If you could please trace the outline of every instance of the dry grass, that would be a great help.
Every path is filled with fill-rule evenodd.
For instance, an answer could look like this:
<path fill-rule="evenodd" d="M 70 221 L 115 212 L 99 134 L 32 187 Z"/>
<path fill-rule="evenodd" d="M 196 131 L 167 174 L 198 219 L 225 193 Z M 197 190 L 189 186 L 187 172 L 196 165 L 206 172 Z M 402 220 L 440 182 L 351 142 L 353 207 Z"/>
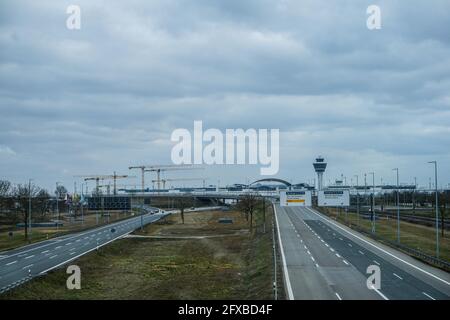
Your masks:
<path fill-rule="evenodd" d="M 63 269 L 57 270 L 44 277 L 32 281 L 1 297 L 5 299 L 272 299 L 272 244 L 270 227 L 265 235 L 259 232 L 250 235 L 247 222 L 239 212 L 216 212 L 186 213 L 184 226 L 179 215 L 174 215 L 160 222 L 147 226 L 139 235 L 179 236 L 222 235 L 222 237 L 198 239 L 175 239 L 129 238 L 118 241 L 80 258 L 73 263 L 80 266 L 82 274 L 82 289 L 69 291 L 65 287 L 66 275 Z M 231 217 L 235 223 L 227 225 L 218 223 L 219 217 Z M 266 224 L 271 226 L 271 215 Z"/>

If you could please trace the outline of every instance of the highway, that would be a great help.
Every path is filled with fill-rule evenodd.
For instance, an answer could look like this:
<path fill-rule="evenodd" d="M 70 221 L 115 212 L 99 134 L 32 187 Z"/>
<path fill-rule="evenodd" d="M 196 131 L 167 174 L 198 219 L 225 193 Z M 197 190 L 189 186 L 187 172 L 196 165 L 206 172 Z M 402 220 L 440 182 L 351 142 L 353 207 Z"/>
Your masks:
<path fill-rule="evenodd" d="M 146 225 L 156 221 L 171 213 L 171 210 L 166 212 L 153 214 L 145 214 L 141 216 L 137 216 L 121 221 L 104 226 L 89 230 L 59 237 L 15 249 L 10 251 L 0 252 L 0 294 L 13 288 L 33 278 L 44 274 L 51 270 L 61 266 L 83 255 L 122 237 L 141 227 L 141 224 Z"/>
<path fill-rule="evenodd" d="M 409 256 L 369 238 L 331 219 L 308 207 L 281 207 L 275 204 L 276 219 L 287 295 L 289 299 L 340 300 L 437 300 L 450 298 L 450 274 L 425 264 Z M 369 276 L 367 269 L 369 265 L 379 266 L 381 273 L 381 287 L 377 289 L 373 288 L 369 289 L 366 283 Z"/>

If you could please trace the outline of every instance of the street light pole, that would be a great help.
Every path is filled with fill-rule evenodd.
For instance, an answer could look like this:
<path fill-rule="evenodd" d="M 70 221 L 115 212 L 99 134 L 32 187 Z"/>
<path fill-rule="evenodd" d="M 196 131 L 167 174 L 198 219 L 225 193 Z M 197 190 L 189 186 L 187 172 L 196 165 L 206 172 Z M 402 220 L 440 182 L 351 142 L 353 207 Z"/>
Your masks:
<path fill-rule="evenodd" d="M 358 179 L 358 175 L 355 175 L 356 179 L 356 183 L 357 199 L 357 224 L 359 227 L 359 215 L 360 211 L 359 204 L 359 194 L 358 187 L 359 183 Z"/>
<path fill-rule="evenodd" d="M 396 197 L 397 205 L 397 242 L 400 243 L 400 216 L 399 197 L 399 169 L 397 168 L 392 169 L 395 171 L 396 171 L 397 179 L 397 188 L 396 193 L 397 193 Z"/>
<path fill-rule="evenodd" d="M 28 216 L 28 220 L 27 222 L 28 226 L 28 231 L 27 236 L 30 236 L 31 234 L 31 220 L 32 222 L 31 215 L 31 209 L 32 211 L 31 204 L 31 183 L 32 179 L 29 179 L 29 201 Z"/>
<path fill-rule="evenodd" d="M 82 226 L 84 226 L 84 207 L 83 209 L 84 205 L 84 187 L 85 183 L 82 183 L 81 186 L 81 194 L 80 201 L 82 221 Z"/>
<path fill-rule="evenodd" d="M 438 189 L 437 184 L 438 186 L 437 175 L 437 161 L 431 161 L 427 163 L 434 164 L 435 172 L 435 197 L 436 195 L 435 202 L 435 212 L 436 218 L 435 216 L 436 222 L 436 257 L 439 258 L 439 224 L 438 215 L 439 217 L 438 210 L 439 210 L 438 207 L 439 207 L 438 202 Z"/>
<path fill-rule="evenodd" d="M 55 191 L 56 197 L 56 201 L 57 217 L 57 223 L 56 221 L 57 231 L 59 228 L 59 193 L 58 186 L 59 182 L 56 182 L 56 193 Z"/>
<path fill-rule="evenodd" d="M 371 174 L 373 178 L 373 184 L 372 201 L 372 233 L 374 233 L 376 232 L 376 228 L 375 224 L 376 222 L 375 209 L 375 179 L 374 172 L 370 172 L 369 174 Z"/>
<path fill-rule="evenodd" d="M 417 183 L 417 177 L 414 177 L 414 189 L 412 193 L 413 210 L 413 214 L 415 217 L 416 209 L 416 197 L 415 193 L 416 195 Z"/>

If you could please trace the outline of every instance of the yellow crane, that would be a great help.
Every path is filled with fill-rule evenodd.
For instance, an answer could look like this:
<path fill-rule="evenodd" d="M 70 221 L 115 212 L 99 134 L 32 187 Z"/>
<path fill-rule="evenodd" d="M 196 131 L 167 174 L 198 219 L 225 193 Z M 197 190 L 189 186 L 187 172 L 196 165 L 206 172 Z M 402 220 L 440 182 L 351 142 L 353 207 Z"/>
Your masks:
<path fill-rule="evenodd" d="M 84 181 L 95 181 L 96 183 L 96 188 L 95 190 L 97 194 L 99 193 L 100 183 L 100 181 L 108 180 L 112 179 L 113 181 L 113 194 L 115 195 L 117 194 L 117 190 L 116 185 L 117 187 L 116 181 L 117 179 L 134 178 L 134 176 L 124 175 L 117 175 L 115 171 L 113 175 L 84 175 L 74 176 L 76 177 L 80 177 L 84 179 Z"/>
<path fill-rule="evenodd" d="M 141 165 L 139 166 L 131 166 L 130 165 L 129 170 L 136 169 L 140 169 L 141 171 L 141 191 L 144 192 L 145 188 L 145 172 L 156 172 L 157 174 L 158 189 L 160 189 L 160 181 L 161 183 L 160 173 L 164 171 L 183 170 L 190 170 L 203 169 L 202 167 L 198 167 L 191 165 Z"/>

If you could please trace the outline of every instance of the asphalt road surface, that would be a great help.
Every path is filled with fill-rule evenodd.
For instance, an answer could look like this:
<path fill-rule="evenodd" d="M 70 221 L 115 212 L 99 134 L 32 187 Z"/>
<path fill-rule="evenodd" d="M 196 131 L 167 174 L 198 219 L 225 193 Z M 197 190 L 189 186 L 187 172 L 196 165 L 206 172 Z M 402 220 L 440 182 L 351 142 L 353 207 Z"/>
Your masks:
<path fill-rule="evenodd" d="M 343 300 L 351 299 L 418 300 L 450 299 L 450 274 L 438 269 L 429 266 L 409 256 L 362 235 L 325 216 L 310 208 L 304 207 L 281 207 L 277 205 L 276 211 L 279 239 L 282 255 L 283 270 L 289 299 L 321 299 L 330 300 L 334 299 Z M 367 284 L 367 280 L 370 275 L 367 271 L 368 266 L 379 266 L 381 278 L 379 290 Z"/>
<path fill-rule="evenodd" d="M 122 237 L 141 227 L 141 224 L 146 225 L 156 221 L 171 213 L 171 211 L 167 211 L 163 213 L 147 214 L 131 218 L 118 222 L 86 231 L 63 236 L 26 246 L 13 250 L 0 253 L 0 294 L 17 286 L 37 276 L 42 275 L 49 271 L 65 264 L 85 254 Z"/>

